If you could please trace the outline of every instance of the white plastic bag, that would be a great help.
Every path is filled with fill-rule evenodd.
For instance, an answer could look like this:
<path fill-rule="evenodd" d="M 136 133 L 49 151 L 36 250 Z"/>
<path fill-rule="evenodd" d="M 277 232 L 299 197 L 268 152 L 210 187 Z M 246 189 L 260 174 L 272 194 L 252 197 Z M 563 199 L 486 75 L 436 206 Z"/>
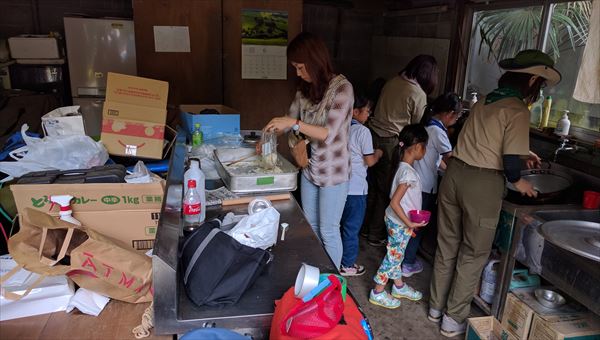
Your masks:
<path fill-rule="evenodd" d="M 244 217 L 238 224 L 226 233 L 231 236 L 239 242 L 250 247 L 256 248 L 267 249 L 276 243 L 277 237 L 280 214 L 274 207 L 270 207 L 254 214 Z"/>
<path fill-rule="evenodd" d="M 128 183 L 148 183 L 152 182 L 151 172 L 148 170 L 143 161 L 138 161 L 134 167 L 132 173 L 125 176 L 125 181 Z"/>
<path fill-rule="evenodd" d="M 23 148 L 28 151 L 22 158 L 15 162 L 0 162 L 0 171 L 5 173 L 13 177 L 19 177 L 29 172 L 47 170 L 57 170 L 86 169 L 91 167 L 105 164 L 108 159 L 108 153 L 102 144 L 84 135 L 72 135 L 38 138 L 30 137 L 25 134 L 28 128 L 28 124 L 24 124 L 21 129 L 23 139 L 27 145 Z"/>

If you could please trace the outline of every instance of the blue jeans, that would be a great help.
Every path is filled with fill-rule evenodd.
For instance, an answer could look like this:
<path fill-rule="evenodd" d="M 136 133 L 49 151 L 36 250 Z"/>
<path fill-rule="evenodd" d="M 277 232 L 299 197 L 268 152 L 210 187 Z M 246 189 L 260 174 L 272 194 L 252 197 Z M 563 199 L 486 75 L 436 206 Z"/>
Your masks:
<path fill-rule="evenodd" d="M 333 186 L 321 187 L 317 186 L 308 180 L 305 176 L 301 176 L 301 196 L 302 206 L 307 219 L 313 230 L 324 246 L 329 256 L 337 268 L 340 267 L 343 250 L 340 228 L 340 222 L 344 207 L 348 190 L 348 182 L 341 183 Z"/>
<path fill-rule="evenodd" d="M 410 239 L 405 251 L 404 264 L 415 264 L 417 257 L 416 255 L 419 248 L 424 231 L 425 228 L 435 228 L 436 224 L 437 212 L 437 194 L 431 194 L 422 192 L 422 210 L 427 210 L 431 212 L 431 216 L 430 221 L 426 227 L 422 228 L 418 228 L 413 232 L 417 235 L 415 237 Z"/>
<path fill-rule="evenodd" d="M 343 247 L 343 254 L 341 264 L 344 267 L 349 267 L 355 264 L 359 249 L 359 244 L 358 235 L 364 219 L 366 210 L 367 195 L 347 195 L 346 201 L 341 220 L 342 239 Z"/>

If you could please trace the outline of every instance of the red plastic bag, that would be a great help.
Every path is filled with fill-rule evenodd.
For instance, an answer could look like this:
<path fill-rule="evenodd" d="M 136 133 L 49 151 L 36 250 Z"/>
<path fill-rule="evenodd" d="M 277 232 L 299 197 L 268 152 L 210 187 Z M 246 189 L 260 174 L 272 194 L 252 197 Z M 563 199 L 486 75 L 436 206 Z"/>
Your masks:
<path fill-rule="evenodd" d="M 337 276 L 329 279 L 334 283 L 316 297 L 305 303 L 294 296 L 294 287 L 290 288 L 281 299 L 275 302 L 276 306 L 271 326 L 270 340 L 287 340 L 301 338 L 312 338 L 321 340 L 338 339 L 368 339 L 362 327 L 361 323 L 363 316 L 352 298 L 347 298 L 344 303 L 341 294 L 341 285 Z M 293 318 L 288 331 L 287 324 L 291 316 Z M 332 302 L 336 301 L 330 306 L 324 306 Z M 324 329 L 328 325 L 332 326 L 328 329 Z M 324 313 L 319 316 L 319 312 Z"/>

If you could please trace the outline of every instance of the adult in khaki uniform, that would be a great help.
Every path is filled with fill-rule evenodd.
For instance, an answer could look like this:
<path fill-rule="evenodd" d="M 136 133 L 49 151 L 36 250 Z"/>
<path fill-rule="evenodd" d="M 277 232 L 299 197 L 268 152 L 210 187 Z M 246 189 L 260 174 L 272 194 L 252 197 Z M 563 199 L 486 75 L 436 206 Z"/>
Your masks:
<path fill-rule="evenodd" d="M 389 204 L 389 193 L 393 176 L 392 171 L 392 159 L 394 151 L 398 144 L 398 137 L 403 127 L 407 125 L 419 123 L 427 104 L 427 96 L 437 87 L 438 71 L 437 63 L 434 57 L 427 55 L 419 55 L 411 60 L 399 74 L 388 81 L 383 88 L 373 116 L 368 123 L 373 139 L 373 148 L 383 150 L 383 155 L 378 163 L 369 170 L 369 176 L 375 181 L 369 188 L 367 214 L 365 219 L 363 232 L 368 235 L 369 245 L 385 245 L 387 241 L 387 232 L 384 222 L 384 212 Z"/>
<path fill-rule="evenodd" d="M 498 88 L 474 105 L 459 137 L 453 156 L 449 162 L 447 171 L 440 185 L 438 203 L 438 242 L 431 285 L 429 320 L 436 321 L 442 320 L 441 333 L 446 336 L 455 336 L 464 332 L 474 292 L 483 268 L 490 252 L 501 207 L 506 177 L 523 195 L 536 196 L 532 185 L 520 177 L 522 159 L 528 158 L 528 167 L 540 162 L 539 158 L 529 151 L 529 111 L 526 105 L 536 100 L 542 86 L 557 84 L 562 76 L 553 68 L 554 62 L 548 55 L 536 50 L 518 52 L 515 58 L 503 60 L 498 64 L 506 71 L 499 80 Z"/>

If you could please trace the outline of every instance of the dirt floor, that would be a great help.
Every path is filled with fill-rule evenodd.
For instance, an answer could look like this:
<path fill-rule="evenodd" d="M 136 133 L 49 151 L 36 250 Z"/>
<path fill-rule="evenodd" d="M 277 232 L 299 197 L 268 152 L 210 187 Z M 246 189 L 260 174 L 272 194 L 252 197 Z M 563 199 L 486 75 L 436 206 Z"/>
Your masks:
<path fill-rule="evenodd" d="M 360 243 L 360 251 L 357 263 L 364 265 L 367 273 L 358 277 L 349 277 L 349 287 L 366 314 L 371 324 L 376 339 L 449 339 L 439 334 L 439 325 L 428 320 L 427 315 L 429 295 L 429 288 L 432 266 L 420 257 L 424 265 L 424 271 L 406 279 L 407 283 L 423 293 L 422 301 L 415 302 L 403 299 L 402 304 L 398 309 L 392 310 L 373 305 L 368 302 L 369 291 L 373 285 L 373 277 L 379 265 L 385 254 L 385 247 L 372 247 L 362 237 Z M 471 316 L 481 316 L 482 312 L 476 307 L 472 306 Z M 452 339 L 464 339 L 463 334 Z M 392 288 L 388 285 L 388 291 Z"/>

